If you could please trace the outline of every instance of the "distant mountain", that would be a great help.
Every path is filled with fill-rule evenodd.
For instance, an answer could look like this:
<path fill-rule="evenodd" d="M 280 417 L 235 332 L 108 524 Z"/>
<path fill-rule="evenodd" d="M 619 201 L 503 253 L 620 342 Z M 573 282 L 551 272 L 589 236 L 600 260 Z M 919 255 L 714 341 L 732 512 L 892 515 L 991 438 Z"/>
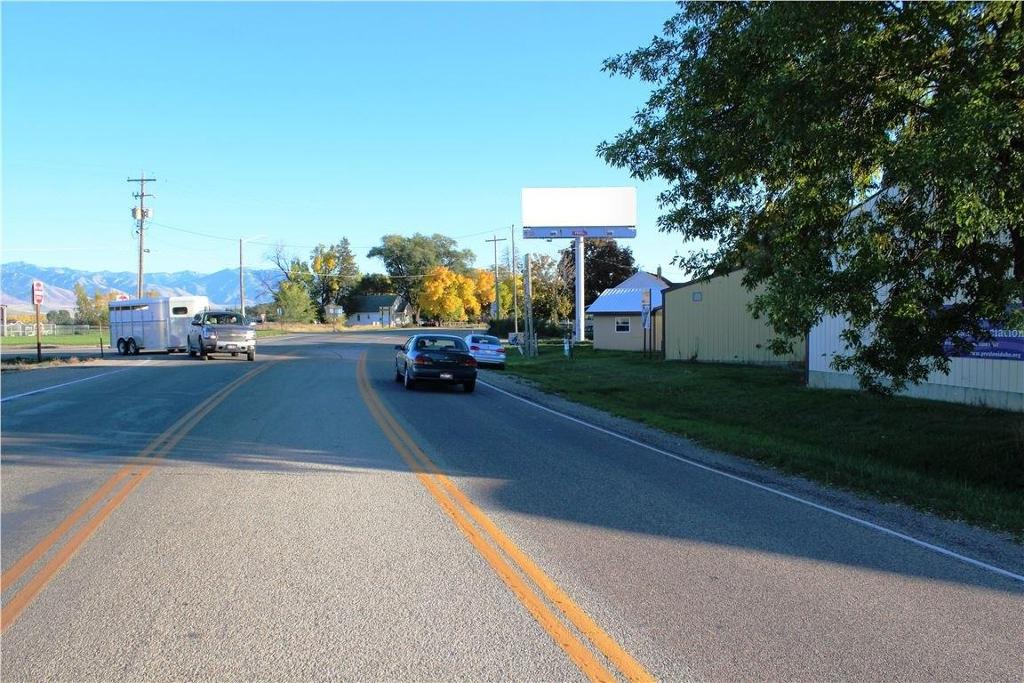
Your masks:
<path fill-rule="evenodd" d="M 38 280 L 44 282 L 44 302 L 41 307 L 43 311 L 63 309 L 73 311 L 76 304 L 74 289 L 75 283 L 82 283 L 90 295 L 97 291 L 123 293 L 134 297 L 136 289 L 136 272 L 87 271 L 59 268 L 44 268 L 21 262 L 0 264 L 0 303 L 7 305 L 13 310 L 28 310 L 33 308 L 30 297 L 32 282 Z M 214 305 L 230 307 L 240 305 L 238 270 L 225 269 L 212 274 L 203 274 L 192 271 L 172 273 L 147 273 L 144 282 L 145 290 L 155 290 L 164 296 L 183 295 L 206 295 Z M 277 270 L 246 270 L 245 275 L 246 304 L 266 303 L 272 300 L 272 290 L 283 277 Z"/>

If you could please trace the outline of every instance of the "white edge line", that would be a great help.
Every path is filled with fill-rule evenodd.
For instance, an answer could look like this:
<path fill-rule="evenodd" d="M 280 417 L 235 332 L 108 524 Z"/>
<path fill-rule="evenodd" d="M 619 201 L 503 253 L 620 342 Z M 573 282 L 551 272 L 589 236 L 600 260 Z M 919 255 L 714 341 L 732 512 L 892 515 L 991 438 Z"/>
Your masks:
<path fill-rule="evenodd" d="M 0 398 L 0 403 L 46 392 L 52 390 L 104 377 L 130 370 L 131 368 L 121 369 L 92 376 L 27 392 L 6 397 Z M 150 363 L 148 359 L 138 364 L 140 365 Z"/>
<path fill-rule="evenodd" d="M 484 381 L 480 382 L 486 386 L 510 397 L 586 427 L 660 454 L 688 465 L 728 478 L 841 518 L 854 523 L 900 539 L 932 551 L 1016 581 L 1024 583 L 1024 576 L 958 553 L 897 531 L 800 497 L 718 469 L 650 445 L 616 432 L 595 425 L 550 408 L 497 387 Z"/>

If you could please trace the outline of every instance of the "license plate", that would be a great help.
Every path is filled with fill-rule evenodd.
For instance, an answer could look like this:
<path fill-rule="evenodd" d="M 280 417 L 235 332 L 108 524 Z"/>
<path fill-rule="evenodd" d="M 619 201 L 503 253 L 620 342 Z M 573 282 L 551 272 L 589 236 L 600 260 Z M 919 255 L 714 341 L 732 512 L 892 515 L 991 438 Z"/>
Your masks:
<path fill-rule="evenodd" d="M 450 373 L 441 373 L 440 376 L 441 379 L 447 379 L 449 380 L 453 378 L 453 375 Z"/>
<path fill-rule="evenodd" d="M 226 344 L 226 348 L 231 349 L 237 348 L 237 346 L 236 344 L 232 344 L 228 343 L 230 344 Z"/>

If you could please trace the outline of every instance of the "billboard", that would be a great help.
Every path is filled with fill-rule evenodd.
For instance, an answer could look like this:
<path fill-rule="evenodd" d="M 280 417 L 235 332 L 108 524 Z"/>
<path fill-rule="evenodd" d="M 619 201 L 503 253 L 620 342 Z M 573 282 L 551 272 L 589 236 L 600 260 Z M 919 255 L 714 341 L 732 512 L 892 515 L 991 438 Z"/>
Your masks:
<path fill-rule="evenodd" d="M 525 238 L 546 239 L 580 237 L 609 237 L 630 238 L 636 236 L 636 187 L 576 187 L 572 188 L 523 188 L 521 197 L 522 223 Z"/>
<path fill-rule="evenodd" d="M 944 345 L 944 352 L 949 357 L 999 359 L 1024 361 L 1024 331 L 1007 327 L 994 327 L 983 321 L 982 327 L 991 334 L 991 340 L 980 342 L 972 338 L 968 338 L 968 342 L 973 342 L 973 347 L 969 353 L 957 352 L 950 341 L 946 341 Z M 1019 311 L 1020 307 L 1012 307 Z"/>

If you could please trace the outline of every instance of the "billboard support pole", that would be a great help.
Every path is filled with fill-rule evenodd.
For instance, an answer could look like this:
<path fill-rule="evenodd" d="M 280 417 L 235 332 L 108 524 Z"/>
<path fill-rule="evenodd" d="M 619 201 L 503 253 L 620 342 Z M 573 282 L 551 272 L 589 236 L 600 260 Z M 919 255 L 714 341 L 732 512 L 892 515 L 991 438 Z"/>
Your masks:
<path fill-rule="evenodd" d="M 576 285 L 575 289 L 576 307 L 576 342 L 579 343 L 585 340 L 584 284 L 585 277 L 584 266 L 584 238 L 580 236 L 574 237 L 575 245 L 575 265 Z"/>

